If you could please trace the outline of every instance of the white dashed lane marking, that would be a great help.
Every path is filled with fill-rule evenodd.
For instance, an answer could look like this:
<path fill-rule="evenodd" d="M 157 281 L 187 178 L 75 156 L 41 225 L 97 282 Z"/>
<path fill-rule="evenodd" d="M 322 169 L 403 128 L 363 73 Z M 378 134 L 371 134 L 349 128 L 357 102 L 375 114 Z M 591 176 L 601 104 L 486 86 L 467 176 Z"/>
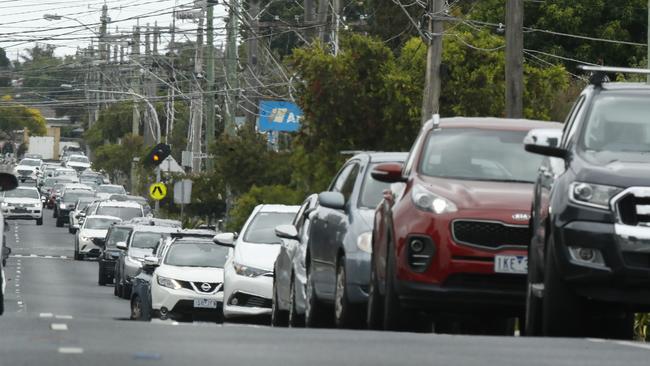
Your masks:
<path fill-rule="evenodd" d="M 63 323 L 52 323 L 50 326 L 51 330 L 60 331 L 67 331 L 68 329 L 68 328 L 67 324 Z"/>
<path fill-rule="evenodd" d="M 83 354 L 84 351 L 83 348 L 77 347 L 60 347 L 58 350 L 59 353 L 64 354 Z"/>
<path fill-rule="evenodd" d="M 69 315 L 55 315 L 54 317 L 57 319 L 62 319 L 69 320 L 73 319 L 73 316 Z"/>
<path fill-rule="evenodd" d="M 53 313 L 40 313 L 39 316 L 41 318 L 51 318 L 53 317 Z"/>

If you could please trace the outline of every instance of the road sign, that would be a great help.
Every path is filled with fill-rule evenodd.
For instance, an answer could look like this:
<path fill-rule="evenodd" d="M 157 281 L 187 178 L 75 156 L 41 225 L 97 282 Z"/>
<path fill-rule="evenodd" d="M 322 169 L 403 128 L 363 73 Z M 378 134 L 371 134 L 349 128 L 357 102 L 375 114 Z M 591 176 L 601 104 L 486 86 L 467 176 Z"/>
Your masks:
<path fill-rule="evenodd" d="M 179 181 L 174 184 L 174 203 L 179 204 L 190 204 L 191 202 L 192 184 L 192 180 L 188 179 L 183 180 Z"/>
<path fill-rule="evenodd" d="M 269 131 L 287 131 L 289 132 L 298 131 L 300 126 L 300 122 L 303 116 L 303 112 L 295 103 L 286 101 L 261 101 L 259 106 L 260 114 L 258 122 L 260 131 L 264 132 Z"/>
<path fill-rule="evenodd" d="M 167 189 L 164 183 L 158 182 L 157 183 L 151 184 L 149 188 L 149 193 L 151 198 L 155 200 L 161 200 L 165 197 L 167 193 Z"/>

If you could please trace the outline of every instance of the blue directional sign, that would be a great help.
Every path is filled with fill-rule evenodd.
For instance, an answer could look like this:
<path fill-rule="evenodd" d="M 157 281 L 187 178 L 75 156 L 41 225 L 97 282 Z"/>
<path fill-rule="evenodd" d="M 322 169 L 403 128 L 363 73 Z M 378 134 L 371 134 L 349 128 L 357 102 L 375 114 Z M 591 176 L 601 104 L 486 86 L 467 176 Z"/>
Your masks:
<path fill-rule="evenodd" d="M 261 101 L 259 106 L 260 114 L 258 122 L 258 127 L 261 132 L 272 131 L 278 131 L 293 132 L 299 130 L 301 121 L 303 117 L 303 112 L 295 103 L 287 101 Z"/>

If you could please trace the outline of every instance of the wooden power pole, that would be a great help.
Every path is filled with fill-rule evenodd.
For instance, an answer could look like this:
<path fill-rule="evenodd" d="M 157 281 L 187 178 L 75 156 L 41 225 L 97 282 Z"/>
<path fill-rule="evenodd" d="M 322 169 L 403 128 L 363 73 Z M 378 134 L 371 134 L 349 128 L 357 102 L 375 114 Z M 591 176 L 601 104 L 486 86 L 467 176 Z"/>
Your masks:
<path fill-rule="evenodd" d="M 507 0 L 506 7 L 506 65 L 505 69 L 506 73 L 506 117 L 511 118 L 523 118 L 523 90 L 524 86 L 523 77 L 523 29 L 524 7 L 523 0 Z"/>
<path fill-rule="evenodd" d="M 429 16 L 427 38 L 428 47 L 427 54 L 427 65 L 425 77 L 425 84 L 423 96 L 422 113 L 422 124 L 431 119 L 434 114 L 439 112 L 439 102 L 441 90 L 441 84 L 440 71 L 442 58 L 443 36 L 443 22 L 442 17 L 444 14 L 445 0 L 429 0 Z"/>

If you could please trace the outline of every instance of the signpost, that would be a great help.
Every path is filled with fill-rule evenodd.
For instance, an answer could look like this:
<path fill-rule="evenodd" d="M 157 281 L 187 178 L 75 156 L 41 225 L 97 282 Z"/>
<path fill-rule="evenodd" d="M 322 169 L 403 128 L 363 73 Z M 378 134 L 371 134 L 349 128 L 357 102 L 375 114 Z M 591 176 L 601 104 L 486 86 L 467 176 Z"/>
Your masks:
<path fill-rule="evenodd" d="M 157 183 L 151 184 L 149 187 L 149 194 L 151 198 L 157 201 L 159 201 L 166 197 L 167 193 L 167 189 L 164 183 L 158 182 Z"/>
<path fill-rule="evenodd" d="M 300 122 L 303 116 L 303 112 L 295 103 L 287 101 L 261 101 L 259 106 L 260 114 L 258 122 L 259 130 L 263 132 L 272 131 L 294 132 L 299 130 L 300 126 Z"/>
<path fill-rule="evenodd" d="M 184 179 L 179 181 L 174 184 L 174 203 L 181 205 L 181 221 L 183 220 L 184 210 L 184 204 L 190 204 L 191 202 L 192 184 L 192 180 L 188 179 Z"/>

